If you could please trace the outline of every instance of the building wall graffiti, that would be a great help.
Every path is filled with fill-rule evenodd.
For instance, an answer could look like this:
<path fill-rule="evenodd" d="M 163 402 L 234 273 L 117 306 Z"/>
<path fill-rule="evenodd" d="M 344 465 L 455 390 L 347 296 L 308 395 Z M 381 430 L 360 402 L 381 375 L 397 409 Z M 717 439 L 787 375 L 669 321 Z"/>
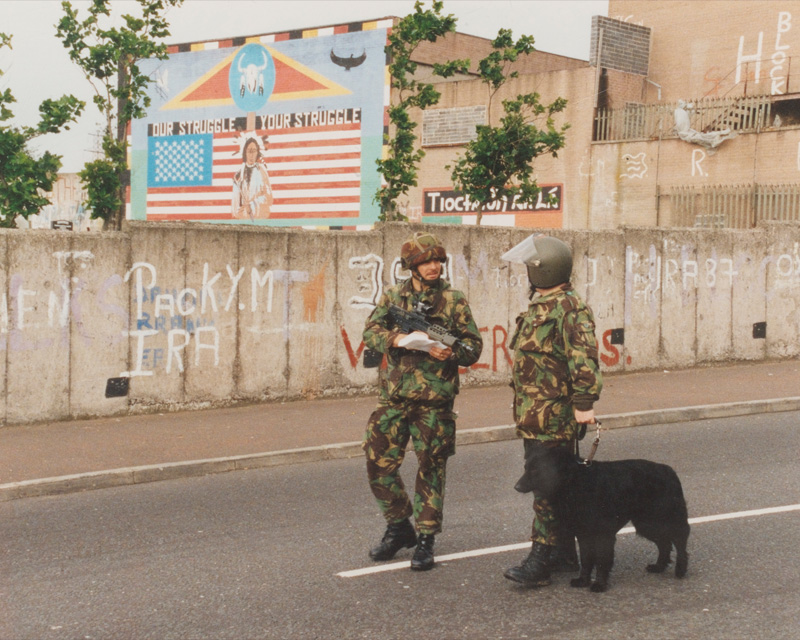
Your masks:
<path fill-rule="evenodd" d="M 202 227 L 190 230 L 134 222 L 129 234 L 101 234 L 79 246 L 59 232 L 0 231 L 0 350 L 7 352 L 0 401 L 7 423 L 116 413 L 153 407 L 191 407 L 199 404 L 373 391 L 377 373 L 362 366 L 364 322 L 386 288 L 408 277 L 396 256 L 409 227 L 390 223 L 378 231 L 341 235 L 331 232 L 275 232 Z M 559 232 L 575 251 L 574 284 L 595 309 L 602 365 L 611 370 L 690 366 L 701 362 L 797 356 L 800 349 L 800 225 L 771 222 L 752 232 L 635 230 L 620 232 Z M 468 295 L 486 346 L 478 363 L 463 371 L 465 384 L 502 384 L 507 381 L 512 360 L 509 344 L 515 317 L 527 304 L 528 281 L 524 270 L 502 262 L 498 256 L 524 236 L 525 230 L 469 229 L 442 225 L 435 227 L 448 249 L 445 277 Z M 108 380 L 129 379 L 128 396 L 108 399 L 104 394 Z M 727 326 L 724 344 L 708 353 L 697 350 Z M 41 408 L 27 418 L 20 405 Z M 754 337 L 757 322 L 766 326 L 765 334 Z M 124 248 L 139 246 L 138 258 Z M 43 366 L 52 380 L 42 384 Z M 226 390 L 210 398 L 208 388 Z M 735 309 L 747 310 L 743 321 Z"/>
<path fill-rule="evenodd" d="M 72 230 L 91 230 L 99 226 L 96 221 L 91 221 L 90 212 L 86 207 L 87 193 L 77 173 L 60 173 L 50 192 L 42 194 L 49 200 L 49 204 L 45 206 L 36 214 L 31 216 L 25 221 L 20 218 L 16 223 L 22 228 L 45 229 L 53 228 L 53 224 L 70 223 Z"/>
<path fill-rule="evenodd" d="M 769 95 L 782 95 L 786 93 L 787 85 L 788 59 L 787 52 L 791 47 L 788 41 L 792 25 L 792 13 L 785 11 L 779 11 L 773 39 L 771 33 L 763 31 L 759 31 L 754 42 L 740 34 L 736 59 L 736 70 L 735 83 L 741 82 L 744 70 L 750 64 L 754 65 L 753 77 L 754 83 L 759 84 L 762 79 L 769 82 Z"/>
<path fill-rule="evenodd" d="M 669 102 L 690 98 L 741 95 L 783 95 L 796 92 L 795 68 L 799 33 L 796 25 L 797 15 L 792 3 L 781 0 L 764 0 L 747 6 L 722 2 L 704 2 L 701 9 L 676 1 L 653 3 L 648 0 L 610 0 L 609 17 L 651 28 L 653 33 L 650 55 L 650 79 L 659 85 L 657 95 L 654 90 L 652 97 Z"/>
<path fill-rule="evenodd" d="M 641 179 L 646 175 L 648 168 L 646 161 L 646 154 L 642 152 L 635 155 L 630 154 L 626 154 L 622 157 L 625 164 L 625 172 L 620 174 L 620 178 Z"/>

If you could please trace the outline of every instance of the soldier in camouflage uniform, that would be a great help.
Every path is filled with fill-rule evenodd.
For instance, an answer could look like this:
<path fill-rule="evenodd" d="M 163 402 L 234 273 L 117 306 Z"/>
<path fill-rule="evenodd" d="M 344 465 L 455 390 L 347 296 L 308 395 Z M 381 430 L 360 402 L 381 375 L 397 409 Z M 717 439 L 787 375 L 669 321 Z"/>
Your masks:
<path fill-rule="evenodd" d="M 526 264 L 533 297 L 527 311 L 518 317 L 511 346 L 515 351 L 513 367 L 514 415 L 518 435 L 522 437 L 526 453 L 533 447 L 575 447 L 580 425 L 595 421 L 593 406 L 602 391 L 602 378 L 598 362 L 598 349 L 592 311 L 577 294 L 569 281 L 572 269 L 572 252 L 565 243 L 553 237 L 532 235 L 504 255 L 502 259 Z M 504 574 L 506 578 L 530 587 L 550 585 L 550 571 L 578 571 L 574 537 L 566 532 L 559 536 L 552 508 L 546 499 L 535 496 L 531 552 L 520 566 L 509 568 Z"/>
<path fill-rule="evenodd" d="M 380 543 L 370 551 L 370 558 L 380 561 L 392 559 L 400 549 L 417 546 L 410 565 L 412 570 L 428 570 L 434 566 L 433 546 L 435 534 L 441 531 L 446 461 L 455 452 L 455 426 L 454 399 L 459 390 L 459 366 L 467 367 L 478 361 L 482 348 L 482 340 L 464 294 L 454 289 L 440 277 L 446 257 L 445 249 L 434 235 L 418 231 L 401 246 L 402 266 L 412 272 L 410 279 L 386 291 L 366 323 L 363 339 L 367 348 L 386 354 L 387 369 L 381 372 L 379 403 L 369 419 L 363 445 L 366 456 L 369 484 L 387 523 L 386 531 Z M 425 307 L 428 318 L 459 339 L 451 348 L 439 343 L 428 352 L 397 347 L 397 343 L 407 337 L 394 323 L 388 312 L 392 303 L 410 312 Z M 410 437 L 418 462 L 413 508 L 407 495 L 399 472 Z M 408 519 L 413 513 L 417 531 Z"/>

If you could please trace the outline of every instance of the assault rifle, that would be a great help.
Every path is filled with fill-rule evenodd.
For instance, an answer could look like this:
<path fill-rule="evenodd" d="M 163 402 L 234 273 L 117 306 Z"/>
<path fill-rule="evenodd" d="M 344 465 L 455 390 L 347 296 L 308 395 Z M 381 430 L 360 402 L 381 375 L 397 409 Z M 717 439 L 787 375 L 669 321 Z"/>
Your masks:
<path fill-rule="evenodd" d="M 448 332 L 442 327 L 432 323 L 424 313 L 427 309 L 423 306 L 419 306 L 417 311 L 408 311 L 394 304 L 389 307 L 389 315 L 398 327 L 405 333 L 409 334 L 415 331 L 420 331 L 426 333 L 431 339 L 436 340 L 451 348 L 460 340 L 456 337 Z M 468 350 L 472 350 L 469 346 L 462 342 L 462 347 Z"/>
<path fill-rule="evenodd" d="M 409 334 L 415 331 L 421 331 L 427 334 L 431 339 L 439 341 L 449 347 L 453 347 L 459 340 L 456 336 L 452 335 L 443 328 L 430 322 L 424 313 L 428 310 L 424 305 L 419 305 L 417 311 L 407 311 L 394 304 L 389 307 L 389 314 L 396 326 L 404 333 Z M 367 368 L 379 367 L 383 358 L 383 353 L 365 348 L 363 366 Z M 471 347 L 465 343 L 461 342 L 463 348 L 472 351 Z"/>

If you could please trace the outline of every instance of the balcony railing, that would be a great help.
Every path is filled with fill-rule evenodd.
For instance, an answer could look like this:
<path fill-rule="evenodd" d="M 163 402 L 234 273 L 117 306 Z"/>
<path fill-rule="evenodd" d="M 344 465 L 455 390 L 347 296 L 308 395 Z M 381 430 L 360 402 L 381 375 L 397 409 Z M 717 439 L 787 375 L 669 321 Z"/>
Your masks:
<path fill-rule="evenodd" d="M 659 210 L 664 226 L 677 227 L 751 229 L 761 220 L 800 221 L 800 184 L 789 184 L 767 185 L 753 184 L 755 185 L 718 185 L 699 188 L 685 187 L 675 187 L 659 193 Z"/>
<path fill-rule="evenodd" d="M 772 125 L 772 98 L 768 96 L 756 96 L 739 98 L 708 98 L 689 103 L 630 104 L 618 109 L 599 109 L 595 118 L 594 141 L 601 142 L 641 139 L 673 138 L 678 136 L 675 130 L 675 113 L 678 108 L 684 109 L 689 116 L 691 129 L 699 132 L 720 131 L 727 129 L 734 132 L 754 132 Z"/>

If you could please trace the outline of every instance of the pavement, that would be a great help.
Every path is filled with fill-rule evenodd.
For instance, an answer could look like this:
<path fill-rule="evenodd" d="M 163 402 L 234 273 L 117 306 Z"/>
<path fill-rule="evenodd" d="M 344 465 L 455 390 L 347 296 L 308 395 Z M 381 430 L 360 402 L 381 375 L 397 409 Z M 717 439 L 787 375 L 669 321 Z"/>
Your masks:
<path fill-rule="evenodd" d="M 228 408 L 126 416 L 0 427 L 0 501 L 64 493 L 239 470 L 361 456 L 360 442 L 368 416 L 375 406 L 376 395 L 248 405 Z M 605 374 L 603 394 L 595 409 L 604 429 L 611 429 L 781 411 L 800 411 L 800 359 L 749 362 L 680 370 Z M 512 391 L 505 386 L 464 388 L 456 400 L 458 446 L 516 438 L 511 415 Z M 596 433 L 592 430 L 585 441 L 588 446 Z"/>

